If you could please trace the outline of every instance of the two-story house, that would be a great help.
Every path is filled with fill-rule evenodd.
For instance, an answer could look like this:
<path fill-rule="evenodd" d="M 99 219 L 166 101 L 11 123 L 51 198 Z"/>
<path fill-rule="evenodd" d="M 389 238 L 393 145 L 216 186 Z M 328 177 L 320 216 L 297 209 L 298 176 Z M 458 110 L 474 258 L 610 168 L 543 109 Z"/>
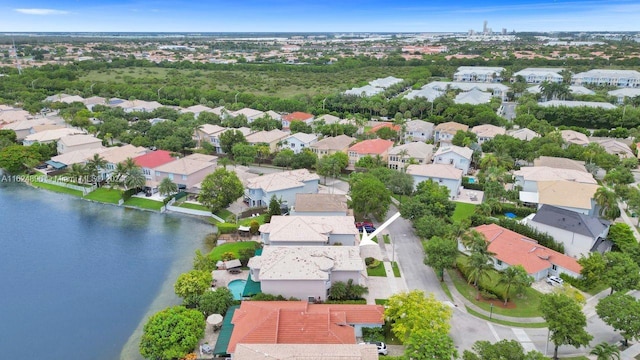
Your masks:
<path fill-rule="evenodd" d="M 434 125 L 433 123 L 428 122 L 421 120 L 411 120 L 406 122 L 405 127 L 406 129 L 404 133 L 404 140 L 408 142 L 425 142 L 433 139 Z"/>
<path fill-rule="evenodd" d="M 493 67 L 471 66 L 459 66 L 456 72 L 453 76 L 453 81 L 466 82 L 499 82 L 503 79 L 501 77 L 502 73 L 505 69 L 502 67 Z"/>
<path fill-rule="evenodd" d="M 214 172 L 217 165 L 217 157 L 200 154 L 193 154 L 186 157 L 178 159 L 155 168 L 155 181 L 159 184 L 164 178 L 168 178 L 172 181 L 177 184 L 179 189 L 189 190 L 199 183 L 209 174 Z"/>
<path fill-rule="evenodd" d="M 335 137 L 326 137 L 310 145 L 310 149 L 317 155 L 319 159 L 327 155 L 331 155 L 337 152 L 342 152 L 347 154 L 349 147 L 357 140 L 354 138 L 343 134 Z"/>
<path fill-rule="evenodd" d="M 337 245 L 353 246 L 358 245 L 359 233 L 354 224 L 355 220 L 353 216 L 306 216 L 292 215 L 290 216 L 273 216 L 270 223 L 264 224 L 260 226 L 261 241 L 266 245 L 277 246 L 314 246 Z"/>
<path fill-rule="evenodd" d="M 161 166 L 172 162 L 177 159 L 173 158 L 170 152 L 163 150 L 156 150 L 133 158 L 133 159 L 137 166 L 140 166 L 146 179 L 146 186 L 150 188 L 155 193 L 158 189 L 159 183 L 156 179 L 155 169 Z"/>
<path fill-rule="evenodd" d="M 292 150 L 296 154 L 301 153 L 304 149 L 309 148 L 313 144 L 317 142 L 317 135 L 313 134 L 309 134 L 298 132 L 287 137 L 283 140 L 281 148 L 287 148 Z"/>
<path fill-rule="evenodd" d="M 260 131 L 250 134 L 246 138 L 247 142 L 252 145 L 267 144 L 269 147 L 271 154 L 277 151 L 283 143 L 283 142 L 290 134 L 287 132 L 278 129 L 274 129 L 269 131 Z"/>
<path fill-rule="evenodd" d="M 315 118 L 313 114 L 302 112 L 295 112 L 282 116 L 282 129 L 289 129 L 292 122 L 299 121 L 303 122 L 308 125 L 312 124 Z"/>
<path fill-rule="evenodd" d="M 467 131 L 470 126 L 454 122 L 446 122 L 437 125 L 434 129 L 434 143 L 439 144 L 450 144 L 457 131 Z"/>
<path fill-rule="evenodd" d="M 482 124 L 484 125 L 479 125 L 472 128 L 471 131 L 477 135 L 477 142 L 480 146 L 485 142 L 494 139 L 496 135 L 505 135 L 506 131 L 504 128 L 489 124 Z"/>
<path fill-rule="evenodd" d="M 467 174 L 470 166 L 473 153 L 473 150 L 466 147 L 461 147 L 453 145 L 449 145 L 445 146 L 440 146 L 436 152 L 433 157 L 433 164 L 451 164 L 456 168 L 462 170 L 464 175 Z"/>
<path fill-rule="evenodd" d="M 460 189 L 462 185 L 462 179 L 463 171 L 451 165 L 441 164 L 429 164 L 425 165 L 409 165 L 406 172 L 413 177 L 414 187 L 415 189 L 421 182 L 430 180 L 442 186 L 446 186 L 449 191 L 450 198 L 455 199 L 458 197 Z"/>
<path fill-rule="evenodd" d="M 69 152 L 80 150 L 97 149 L 103 148 L 102 144 L 102 140 L 97 138 L 92 135 L 78 134 L 74 135 L 70 135 L 62 137 L 58 140 L 57 145 L 57 150 L 58 154 L 63 154 Z"/>
<path fill-rule="evenodd" d="M 273 173 L 247 179 L 245 182 L 245 202 L 251 207 L 267 206 L 273 196 L 284 202 L 290 207 L 295 206 L 296 194 L 301 193 L 318 193 L 319 175 L 310 172 L 306 169 L 298 169 L 289 171 Z"/>
<path fill-rule="evenodd" d="M 348 150 L 349 163 L 348 167 L 353 169 L 358 161 L 362 158 L 368 156 L 374 157 L 379 157 L 383 163 L 388 163 L 388 151 L 393 147 L 394 143 L 393 141 L 381 139 L 370 139 L 352 145 Z"/>
<path fill-rule="evenodd" d="M 404 171 L 409 164 L 426 164 L 431 163 L 433 155 L 434 147 L 433 145 L 422 142 L 411 142 L 402 145 L 396 146 L 390 149 L 388 155 L 388 167 L 397 170 Z"/>

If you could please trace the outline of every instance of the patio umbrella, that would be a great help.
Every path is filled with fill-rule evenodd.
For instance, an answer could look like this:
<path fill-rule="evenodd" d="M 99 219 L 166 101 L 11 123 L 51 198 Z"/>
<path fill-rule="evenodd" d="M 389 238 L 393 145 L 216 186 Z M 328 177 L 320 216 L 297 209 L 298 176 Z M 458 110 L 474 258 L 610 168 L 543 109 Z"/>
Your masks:
<path fill-rule="evenodd" d="M 208 316 L 206 320 L 207 324 L 214 326 L 218 326 L 222 324 L 223 320 L 223 319 L 222 315 L 218 314 L 213 314 L 209 316 Z"/>

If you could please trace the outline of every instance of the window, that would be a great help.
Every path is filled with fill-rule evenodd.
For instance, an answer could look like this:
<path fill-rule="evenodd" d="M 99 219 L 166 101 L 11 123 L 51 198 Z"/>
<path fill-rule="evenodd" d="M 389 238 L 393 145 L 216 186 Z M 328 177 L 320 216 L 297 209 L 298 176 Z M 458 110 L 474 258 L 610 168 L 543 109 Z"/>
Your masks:
<path fill-rule="evenodd" d="M 144 174 L 150 176 L 151 174 L 150 169 L 146 168 L 144 168 L 143 171 Z"/>
<path fill-rule="evenodd" d="M 501 266 L 502 265 L 502 261 L 501 260 L 497 260 L 497 265 Z"/>
<path fill-rule="evenodd" d="M 187 180 L 187 175 L 182 175 L 182 180 Z"/>
<path fill-rule="evenodd" d="M 174 179 L 174 177 L 172 173 L 168 173 L 168 178 L 173 181 Z"/>
<path fill-rule="evenodd" d="M 552 269 L 553 271 L 557 271 L 558 269 L 557 270 L 557 265 L 553 264 L 555 265 L 552 265 Z"/>

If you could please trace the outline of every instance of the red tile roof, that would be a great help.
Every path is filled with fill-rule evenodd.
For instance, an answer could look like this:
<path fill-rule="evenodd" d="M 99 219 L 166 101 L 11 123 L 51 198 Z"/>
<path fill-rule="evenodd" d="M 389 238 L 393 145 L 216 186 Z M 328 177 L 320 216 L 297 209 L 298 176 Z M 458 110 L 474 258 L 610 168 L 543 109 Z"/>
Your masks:
<path fill-rule="evenodd" d="M 395 125 L 391 123 L 382 123 L 371 128 L 368 132 L 369 133 L 375 133 L 379 130 L 386 127 L 387 128 L 389 128 L 397 132 L 400 131 L 401 127 L 399 125 Z"/>
<path fill-rule="evenodd" d="M 292 122 L 293 121 L 304 121 L 314 117 L 314 115 L 308 113 L 300 112 L 293 112 L 293 113 L 282 116 L 282 119 L 286 121 Z"/>
<path fill-rule="evenodd" d="M 550 249 L 538 244 L 536 241 L 517 233 L 494 224 L 488 224 L 479 226 L 473 229 L 483 234 L 489 243 L 488 250 L 496 254 L 495 258 L 509 265 L 522 265 L 529 274 L 533 274 L 552 267 L 553 264 L 578 274 L 580 274 L 581 267 L 575 259 L 571 257 Z"/>
<path fill-rule="evenodd" d="M 171 162 L 175 160 L 168 151 L 162 150 L 157 150 L 137 157 L 133 159 L 135 163 L 139 166 L 143 168 L 147 168 L 152 169 L 165 164 Z"/>
<path fill-rule="evenodd" d="M 362 155 L 371 154 L 381 154 L 393 147 L 394 143 L 393 141 L 380 139 L 372 139 L 370 140 L 365 140 L 361 142 L 355 144 L 349 148 L 349 151 L 353 151 L 358 153 Z"/>
<path fill-rule="evenodd" d="M 253 344 L 356 344 L 355 329 L 348 324 L 373 324 L 382 325 L 384 321 L 383 315 L 384 307 L 377 305 L 353 305 L 311 304 L 301 301 L 244 301 L 234 314 L 232 321 L 234 328 L 227 350 L 228 353 L 234 353 L 236 345 L 240 343 Z"/>

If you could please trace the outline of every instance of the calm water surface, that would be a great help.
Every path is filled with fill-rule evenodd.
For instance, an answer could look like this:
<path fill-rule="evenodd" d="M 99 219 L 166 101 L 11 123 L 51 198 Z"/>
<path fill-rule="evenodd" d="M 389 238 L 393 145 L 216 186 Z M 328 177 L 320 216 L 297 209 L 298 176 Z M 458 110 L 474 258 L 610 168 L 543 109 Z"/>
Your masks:
<path fill-rule="evenodd" d="M 49 359 L 118 359 L 125 344 L 139 326 L 150 312 L 178 302 L 172 291 L 172 285 L 178 273 L 190 270 L 194 250 L 203 247 L 202 237 L 213 230 L 211 226 L 197 219 L 127 209 L 89 202 L 68 196 L 30 188 L 24 185 L 0 184 L 0 359 L 22 358 L 34 356 Z M 128 351 L 123 352 L 123 358 L 135 358 L 136 341 L 129 341 Z"/>

